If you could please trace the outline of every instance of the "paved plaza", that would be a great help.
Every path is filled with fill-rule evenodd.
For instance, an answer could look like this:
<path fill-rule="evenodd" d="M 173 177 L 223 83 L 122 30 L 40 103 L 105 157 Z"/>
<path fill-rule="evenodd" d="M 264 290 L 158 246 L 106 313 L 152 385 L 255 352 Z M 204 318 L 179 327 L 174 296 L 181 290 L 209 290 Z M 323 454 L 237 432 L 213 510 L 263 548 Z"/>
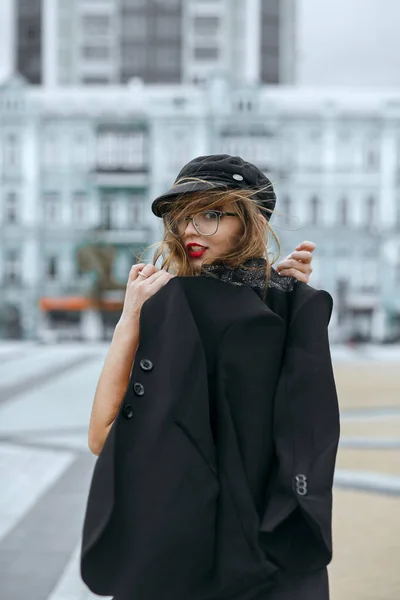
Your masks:
<path fill-rule="evenodd" d="M 106 345 L 64 344 L 49 346 L 32 343 L 11 343 L 0 343 L 0 600 L 89 600 L 97 597 L 88 591 L 79 576 L 79 553 L 81 529 L 88 488 L 95 460 L 87 448 L 87 429 L 95 387 L 107 349 Z M 332 354 L 341 408 L 342 434 L 335 479 L 334 508 L 334 559 L 330 566 L 331 600 L 400 600 L 400 349 L 395 347 L 378 348 L 366 346 L 359 348 L 332 347 Z"/>

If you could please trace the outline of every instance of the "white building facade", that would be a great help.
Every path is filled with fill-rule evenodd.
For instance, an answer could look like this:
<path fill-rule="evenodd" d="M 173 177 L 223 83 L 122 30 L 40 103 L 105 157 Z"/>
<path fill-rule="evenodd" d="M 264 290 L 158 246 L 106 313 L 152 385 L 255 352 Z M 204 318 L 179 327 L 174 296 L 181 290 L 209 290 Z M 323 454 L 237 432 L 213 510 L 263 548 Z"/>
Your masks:
<path fill-rule="evenodd" d="M 76 251 L 95 227 L 102 227 L 102 242 L 116 246 L 115 278 L 124 283 L 137 253 L 161 238 L 161 222 L 151 214 L 150 205 L 155 196 L 169 187 L 184 163 L 198 155 L 227 152 L 254 162 L 270 176 L 278 194 L 277 210 L 271 221 L 282 243 L 282 258 L 305 238 L 316 242 L 310 286 L 327 289 L 334 298 L 334 310 L 330 327 L 332 339 L 362 338 L 385 342 L 400 336 L 400 93 L 351 92 L 248 85 L 234 86 L 217 77 L 202 87 L 190 85 L 142 85 L 138 80 L 129 86 L 42 89 L 17 78 L 5 82 L 0 89 L 0 284 L 0 337 L 20 336 L 35 339 L 42 315 L 37 302 L 44 296 L 63 296 L 82 293 L 88 281 L 77 272 Z"/>

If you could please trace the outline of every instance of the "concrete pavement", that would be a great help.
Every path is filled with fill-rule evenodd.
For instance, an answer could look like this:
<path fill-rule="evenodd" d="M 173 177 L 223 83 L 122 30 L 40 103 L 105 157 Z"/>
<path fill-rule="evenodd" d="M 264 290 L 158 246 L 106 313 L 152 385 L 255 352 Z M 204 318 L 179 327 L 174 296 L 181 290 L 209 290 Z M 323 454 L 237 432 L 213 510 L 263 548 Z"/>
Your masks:
<path fill-rule="evenodd" d="M 54 346 L 0 343 L 0 600 L 87 600 L 95 598 L 80 580 L 78 565 L 81 527 L 89 483 L 95 459 L 87 449 L 87 429 L 94 392 L 108 345 L 67 344 Z M 400 595 L 400 408 L 399 349 L 393 347 L 381 350 L 371 347 L 360 352 L 338 347 L 332 351 L 342 414 L 342 438 L 335 481 L 334 506 L 334 529 L 335 557 L 330 567 L 332 600 L 398 600 Z"/>

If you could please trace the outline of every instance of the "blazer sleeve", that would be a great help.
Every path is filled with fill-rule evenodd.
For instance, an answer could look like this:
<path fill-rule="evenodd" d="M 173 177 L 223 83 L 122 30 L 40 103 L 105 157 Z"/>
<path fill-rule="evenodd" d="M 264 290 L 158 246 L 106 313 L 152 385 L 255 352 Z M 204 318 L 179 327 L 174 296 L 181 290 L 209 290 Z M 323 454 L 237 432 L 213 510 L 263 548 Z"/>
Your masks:
<path fill-rule="evenodd" d="M 332 535 L 331 531 L 333 478 L 340 430 L 338 402 L 329 346 L 328 327 L 332 311 L 333 301 L 329 293 L 303 285 L 296 293 L 298 297 L 293 302 L 291 320 L 287 333 L 285 352 L 274 401 L 274 438 L 275 458 L 267 489 L 265 508 L 261 524 L 261 542 L 268 555 L 285 570 L 291 572 L 311 571 L 326 566 L 332 558 Z"/>

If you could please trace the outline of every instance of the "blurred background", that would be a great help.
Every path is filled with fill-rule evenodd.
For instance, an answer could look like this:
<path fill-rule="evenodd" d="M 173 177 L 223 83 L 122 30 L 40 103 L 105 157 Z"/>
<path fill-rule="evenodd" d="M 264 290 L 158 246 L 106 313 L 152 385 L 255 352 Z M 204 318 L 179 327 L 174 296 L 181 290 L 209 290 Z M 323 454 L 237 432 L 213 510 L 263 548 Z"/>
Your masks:
<path fill-rule="evenodd" d="M 400 600 L 400 168 L 400 3 L 396 0 L 170 0 L 0 0 L 0 582 L 0 600 L 84 600 L 94 597 L 80 581 L 78 570 L 80 530 L 94 458 L 87 449 L 87 429 L 94 392 L 111 336 L 121 311 L 127 275 L 138 254 L 161 238 L 160 222 L 150 211 L 151 200 L 171 185 L 183 164 L 198 155 L 227 152 L 255 163 L 272 178 L 279 200 L 271 222 L 282 244 L 281 260 L 303 240 L 316 242 L 310 286 L 329 290 L 335 301 L 329 330 L 342 419 L 342 436 L 335 481 L 334 510 L 334 558 L 330 567 L 332 600 Z"/>

